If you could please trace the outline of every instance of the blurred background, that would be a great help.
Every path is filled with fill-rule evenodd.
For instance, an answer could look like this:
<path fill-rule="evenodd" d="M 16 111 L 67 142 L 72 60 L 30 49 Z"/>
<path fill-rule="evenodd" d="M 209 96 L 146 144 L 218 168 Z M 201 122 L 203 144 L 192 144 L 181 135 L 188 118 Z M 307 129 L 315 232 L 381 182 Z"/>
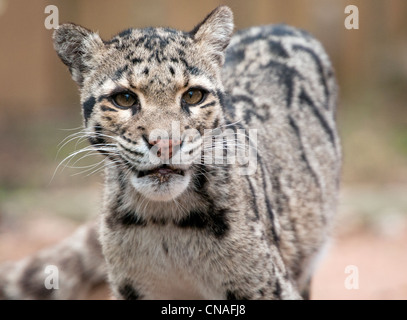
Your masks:
<path fill-rule="evenodd" d="M 44 12 L 47 5 L 56 5 L 59 11 L 59 23 L 73 22 L 99 32 L 106 40 L 121 30 L 131 27 L 166 26 L 189 31 L 214 8 L 223 3 L 234 10 L 236 29 L 262 24 L 285 23 L 305 29 L 313 34 L 323 43 L 335 67 L 340 87 L 340 97 L 337 117 L 343 145 L 344 157 L 342 185 L 337 225 L 331 246 L 317 271 L 314 281 L 312 297 L 316 299 L 407 299 L 407 21 L 407 0 L 335 0 L 261 0 L 199 1 L 177 0 L 52 0 L 0 0 L 0 261 L 20 258 L 68 235 L 81 223 L 94 217 L 100 208 L 102 185 L 101 174 L 91 165 L 98 162 L 101 158 L 83 159 L 76 158 L 65 167 L 58 164 L 72 152 L 86 145 L 83 141 L 63 139 L 80 130 L 82 122 L 77 86 L 70 78 L 68 70 L 59 60 L 53 49 L 51 38 L 52 32 L 43 24 L 49 14 Z M 359 30 L 345 29 L 345 7 L 351 3 L 359 8 Z M 348 290 L 344 285 L 347 275 L 344 268 L 349 265 L 357 266 L 359 273 L 359 289 Z"/>

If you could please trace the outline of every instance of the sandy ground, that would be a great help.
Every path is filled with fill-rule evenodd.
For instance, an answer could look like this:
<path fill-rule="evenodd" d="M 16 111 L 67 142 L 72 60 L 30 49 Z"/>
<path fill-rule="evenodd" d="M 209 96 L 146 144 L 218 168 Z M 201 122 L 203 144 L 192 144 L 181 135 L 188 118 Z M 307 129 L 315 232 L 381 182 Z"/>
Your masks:
<path fill-rule="evenodd" d="M 312 299 L 403 299 L 407 299 L 407 232 L 397 234 L 392 236 L 360 230 L 359 232 L 341 236 L 334 240 L 326 255 L 321 262 L 314 277 L 312 295 Z"/>
<path fill-rule="evenodd" d="M 341 231 L 335 236 L 317 268 L 312 287 L 312 299 L 407 299 L 407 220 L 397 221 L 398 231 L 390 234 L 367 229 L 353 228 L 351 232 L 345 232 Z M 12 225 L 2 226 L 0 234 L 0 261 L 18 259 L 54 243 L 70 234 L 77 227 L 77 223 L 62 218 L 37 217 Z M 102 287 L 90 294 L 89 299 L 109 299 L 108 288 Z M 347 266 L 351 266 L 350 273 L 346 273 Z"/>

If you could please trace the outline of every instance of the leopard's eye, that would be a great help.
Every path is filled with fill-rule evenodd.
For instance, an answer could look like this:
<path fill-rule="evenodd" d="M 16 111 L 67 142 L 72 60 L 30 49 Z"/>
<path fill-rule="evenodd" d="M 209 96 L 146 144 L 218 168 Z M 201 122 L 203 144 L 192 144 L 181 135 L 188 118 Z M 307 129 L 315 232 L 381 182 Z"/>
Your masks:
<path fill-rule="evenodd" d="M 136 104 L 137 102 L 137 96 L 131 93 L 126 92 L 124 93 L 119 93 L 112 96 L 112 99 L 115 105 L 122 108 L 129 108 Z"/>
<path fill-rule="evenodd" d="M 191 88 L 182 95 L 182 102 L 188 105 L 195 105 L 200 103 L 203 102 L 206 96 L 206 92 L 202 89 L 198 88 Z"/>

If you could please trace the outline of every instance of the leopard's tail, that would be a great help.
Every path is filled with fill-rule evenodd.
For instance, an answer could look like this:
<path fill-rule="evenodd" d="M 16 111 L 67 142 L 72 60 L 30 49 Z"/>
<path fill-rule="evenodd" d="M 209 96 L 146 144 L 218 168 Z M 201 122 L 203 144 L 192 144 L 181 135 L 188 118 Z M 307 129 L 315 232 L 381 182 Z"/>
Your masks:
<path fill-rule="evenodd" d="M 7 262 L 0 265 L 0 299 L 82 299 L 87 297 L 89 293 L 93 288 L 106 282 L 106 266 L 98 239 L 97 224 L 86 224 L 78 229 L 74 234 L 57 244 L 16 262 Z"/>

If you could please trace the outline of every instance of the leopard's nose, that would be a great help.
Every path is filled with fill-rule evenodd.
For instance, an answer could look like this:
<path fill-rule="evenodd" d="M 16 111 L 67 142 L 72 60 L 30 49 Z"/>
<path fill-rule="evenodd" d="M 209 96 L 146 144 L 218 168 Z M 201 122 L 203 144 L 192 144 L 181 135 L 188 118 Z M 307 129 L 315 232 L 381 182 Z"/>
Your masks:
<path fill-rule="evenodd" d="M 148 143 L 151 147 L 156 146 L 156 154 L 160 159 L 165 160 L 171 159 L 173 155 L 179 147 L 181 144 L 181 140 L 169 139 L 159 139 L 155 140 L 149 140 Z"/>

